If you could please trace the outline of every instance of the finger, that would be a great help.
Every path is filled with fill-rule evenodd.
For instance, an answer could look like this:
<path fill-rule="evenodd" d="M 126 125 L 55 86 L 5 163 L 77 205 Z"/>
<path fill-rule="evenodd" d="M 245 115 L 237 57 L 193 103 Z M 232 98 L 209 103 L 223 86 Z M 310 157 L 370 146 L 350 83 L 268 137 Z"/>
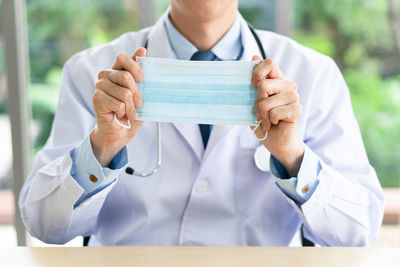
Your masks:
<path fill-rule="evenodd" d="M 117 71 L 113 70 L 108 76 L 108 77 L 112 82 L 128 89 L 132 92 L 133 102 L 134 100 L 135 107 L 140 108 L 142 105 L 142 100 L 140 92 L 135 81 L 130 73 L 126 71 Z"/>
<path fill-rule="evenodd" d="M 136 61 L 137 59 L 137 57 L 145 57 L 147 52 L 146 48 L 142 47 L 141 47 L 137 49 L 134 53 L 132 57 L 132 59 Z"/>
<path fill-rule="evenodd" d="M 122 102 L 115 98 L 109 95 L 102 90 L 96 89 L 96 90 L 93 96 L 93 102 L 95 107 L 99 107 L 95 110 L 98 111 L 104 114 L 111 113 L 115 113 L 118 119 L 122 119 L 125 115 L 125 110 L 126 110 L 124 102 Z"/>
<path fill-rule="evenodd" d="M 259 61 L 260 64 L 262 61 L 262 60 L 259 56 L 255 55 L 252 57 L 252 61 Z M 253 77 L 252 76 L 251 84 L 252 88 L 256 88 L 256 86 L 255 86 L 253 81 Z"/>
<path fill-rule="evenodd" d="M 133 102 L 133 98 L 132 91 L 124 87 L 119 86 L 119 85 L 114 83 L 107 79 L 103 79 L 98 82 L 97 82 L 95 88 L 104 91 L 107 95 L 111 96 L 116 99 L 124 103 L 125 105 L 125 112 L 124 112 L 129 120 L 134 120 L 136 117 L 136 111 L 135 106 Z"/>
<path fill-rule="evenodd" d="M 272 59 L 267 59 L 263 61 L 258 65 L 256 67 L 253 71 L 252 78 L 252 84 L 253 88 L 255 88 L 258 82 L 262 80 L 267 78 L 274 79 L 279 79 L 284 78 L 284 76 L 278 67 L 274 62 Z"/>
<path fill-rule="evenodd" d="M 267 131 L 268 130 L 270 129 L 271 125 L 270 117 L 269 112 L 273 109 L 282 106 L 288 105 L 292 103 L 298 102 L 300 97 L 296 91 L 290 91 L 286 92 L 280 93 L 279 94 L 271 96 L 260 101 L 259 101 L 257 105 L 259 109 L 259 112 L 263 120 L 263 129 Z"/>
<path fill-rule="evenodd" d="M 144 76 L 141 68 L 139 64 L 129 56 L 128 55 L 124 53 L 120 53 L 116 58 L 116 59 L 112 67 L 112 69 L 117 70 L 124 70 L 130 72 L 136 82 L 143 82 L 144 78 Z"/>
<path fill-rule="evenodd" d="M 112 71 L 113 70 L 103 70 L 99 72 L 98 75 L 98 80 L 103 79 L 108 77 Z"/>
<path fill-rule="evenodd" d="M 261 81 L 257 84 L 258 91 L 257 89 L 257 99 L 260 100 L 267 98 L 280 93 L 291 91 L 297 91 L 297 85 L 293 82 L 289 80 L 266 79 Z"/>
<path fill-rule="evenodd" d="M 288 122 L 289 123 L 293 123 L 297 122 L 300 118 L 302 109 L 300 104 L 298 103 L 293 103 L 288 105 L 282 106 L 272 109 L 269 113 L 270 120 L 273 125 L 277 125 L 280 121 Z"/>
<path fill-rule="evenodd" d="M 294 90 L 287 84 L 286 80 L 266 79 L 261 81 L 257 84 L 258 91 L 257 89 L 257 92 L 256 103 L 259 103 L 260 101 L 284 91 Z M 255 112 L 257 117 L 261 116 L 260 115 L 260 112 L 259 107 L 257 104 Z"/>
<path fill-rule="evenodd" d="M 262 128 L 263 131 L 269 131 L 271 127 L 271 124 L 270 119 L 268 114 L 268 110 L 264 110 L 264 108 L 263 108 L 265 104 L 262 103 L 266 100 L 263 100 L 259 102 L 255 105 L 258 107 L 259 116 L 258 119 L 261 120 L 262 120 L 262 124 L 260 128 Z"/>
<path fill-rule="evenodd" d="M 260 61 L 261 63 L 262 59 L 258 56 L 256 55 L 252 57 L 252 61 Z"/>
<path fill-rule="evenodd" d="M 300 97 L 299 96 L 297 92 L 293 91 L 286 91 L 288 92 L 283 92 L 269 97 L 262 100 L 259 103 L 260 110 L 262 114 L 268 113 L 271 109 L 290 104 L 295 102 L 299 102 Z"/>

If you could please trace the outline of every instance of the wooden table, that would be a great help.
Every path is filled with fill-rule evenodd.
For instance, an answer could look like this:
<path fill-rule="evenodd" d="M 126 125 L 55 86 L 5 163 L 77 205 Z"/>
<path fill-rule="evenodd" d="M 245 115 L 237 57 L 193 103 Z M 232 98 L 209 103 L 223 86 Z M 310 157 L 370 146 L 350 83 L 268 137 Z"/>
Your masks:
<path fill-rule="evenodd" d="M 71 248 L 36 248 L 17 247 L 13 248 L 0 248 L 0 267 L 23 267 L 27 266 L 34 267 L 64 267 L 115 266 L 122 267 L 127 266 L 156 267 L 170 266 L 179 267 L 183 266 L 228 267 L 277 266 L 281 267 L 292 266 L 315 266 L 319 267 L 330 266 L 372 267 L 400 266 L 400 248 L 387 248 L 382 249 L 370 248 L 266 248 L 256 247 L 252 248 L 246 247 L 226 248 L 204 247 L 123 247 Z"/>

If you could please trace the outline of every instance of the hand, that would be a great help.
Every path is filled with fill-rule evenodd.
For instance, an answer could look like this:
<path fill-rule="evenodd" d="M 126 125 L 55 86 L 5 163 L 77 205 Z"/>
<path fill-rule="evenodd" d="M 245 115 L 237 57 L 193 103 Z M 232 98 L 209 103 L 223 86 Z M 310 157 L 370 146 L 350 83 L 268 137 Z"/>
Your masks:
<path fill-rule="evenodd" d="M 276 64 L 270 59 L 262 61 L 259 57 L 255 56 L 252 60 L 259 60 L 262 62 L 254 69 L 252 77 L 252 84 L 253 88 L 258 88 L 255 110 L 256 117 L 263 122 L 261 126 L 256 130 L 256 134 L 261 140 L 268 131 L 268 137 L 262 143 L 271 153 L 285 168 L 291 177 L 297 177 L 304 154 L 304 143 L 296 136 L 296 132 L 301 114 L 300 96 L 297 92 L 297 85 L 292 81 L 286 79 Z"/>
<path fill-rule="evenodd" d="M 142 107 L 142 99 L 136 83 L 143 82 L 144 77 L 140 66 L 136 61 L 136 57 L 144 57 L 146 53 L 146 48 L 138 48 L 132 57 L 125 54 L 119 54 L 117 57 L 110 70 L 103 70 L 98 73 L 98 81 L 95 86 L 95 92 L 93 96 L 93 101 L 96 117 L 97 127 L 92 131 L 90 135 L 93 152 L 99 162 L 103 167 L 108 166 L 111 161 L 116 154 L 134 137 L 142 123 L 143 122 L 135 120 L 137 116 L 136 109 Z M 126 124 L 129 119 L 131 123 L 131 129 L 126 129 L 121 127 L 114 122 L 114 113 L 121 122 Z"/>

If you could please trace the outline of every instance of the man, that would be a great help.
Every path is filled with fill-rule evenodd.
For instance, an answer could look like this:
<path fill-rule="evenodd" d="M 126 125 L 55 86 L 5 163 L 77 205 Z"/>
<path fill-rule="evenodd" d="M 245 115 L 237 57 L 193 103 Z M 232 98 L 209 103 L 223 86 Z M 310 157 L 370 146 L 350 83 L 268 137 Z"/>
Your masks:
<path fill-rule="evenodd" d="M 306 48 L 289 39 L 270 32 L 256 31 L 262 43 L 260 47 L 247 24 L 237 11 L 238 0 L 171 0 L 171 7 L 155 26 L 136 33 L 127 33 L 109 44 L 82 52 L 71 58 L 64 67 L 60 99 L 51 135 L 44 149 L 38 154 L 31 174 L 23 187 L 19 201 L 23 219 L 28 230 L 41 240 L 51 243 L 63 243 L 79 235 L 90 236 L 90 245 L 161 245 L 288 246 L 303 226 L 305 238 L 324 246 L 355 246 L 366 245 L 374 239 L 379 229 L 383 212 L 383 200 L 382 191 L 373 168 L 369 165 L 357 124 L 352 111 L 348 89 L 340 72 L 332 60 Z M 255 136 L 248 126 L 205 125 L 169 123 L 162 124 L 162 150 L 163 162 L 158 173 L 147 178 L 138 178 L 123 172 L 128 165 L 140 170 L 150 170 L 157 158 L 156 123 L 136 121 L 136 108 L 141 107 L 143 101 L 136 85 L 146 79 L 136 60 L 138 56 L 174 58 L 186 60 L 260 60 L 260 64 L 254 69 L 251 84 L 258 90 L 255 113 L 262 123 Z M 253 159 L 254 153 L 259 147 L 264 151 L 262 161 L 270 161 L 270 169 L 258 168 Z M 121 128 L 114 120 L 114 114 L 123 122 L 132 121 L 132 129 Z M 262 49 L 267 52 L 269 59 L 261 60 Z M 259 142 L 267 134 L 267 140 Z"/>

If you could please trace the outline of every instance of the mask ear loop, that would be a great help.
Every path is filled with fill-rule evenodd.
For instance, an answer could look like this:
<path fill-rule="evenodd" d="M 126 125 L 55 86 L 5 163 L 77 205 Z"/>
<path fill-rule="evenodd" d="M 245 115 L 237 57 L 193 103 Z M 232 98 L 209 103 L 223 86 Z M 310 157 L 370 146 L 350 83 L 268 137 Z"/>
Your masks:
<path fill-rule="evenodd" d="M 253 130 L 254 135 L 256 136 L 257 140 L 261 142 L 266 140 L 268 136 L 268 132 L 267 131 L 264 137 L 265 138 L 259 139 L 256 134 L 257 133 L 255 133 L 258 128 L 262 125 L 262 120 L 258 120 L 260 121 L 257 121 L 257 125 L 256 126 Z"/>
<path fill-rule="evenodd" d="M 114 113 L 114 119 L 117 124 L 121 127 L 126 129 L 130 129 L 131 128 L 131 124 L 129 120 L 127 121 L 127 125 L 125 125 L 118 120 L 116 116 L 116 113 Z"/>

